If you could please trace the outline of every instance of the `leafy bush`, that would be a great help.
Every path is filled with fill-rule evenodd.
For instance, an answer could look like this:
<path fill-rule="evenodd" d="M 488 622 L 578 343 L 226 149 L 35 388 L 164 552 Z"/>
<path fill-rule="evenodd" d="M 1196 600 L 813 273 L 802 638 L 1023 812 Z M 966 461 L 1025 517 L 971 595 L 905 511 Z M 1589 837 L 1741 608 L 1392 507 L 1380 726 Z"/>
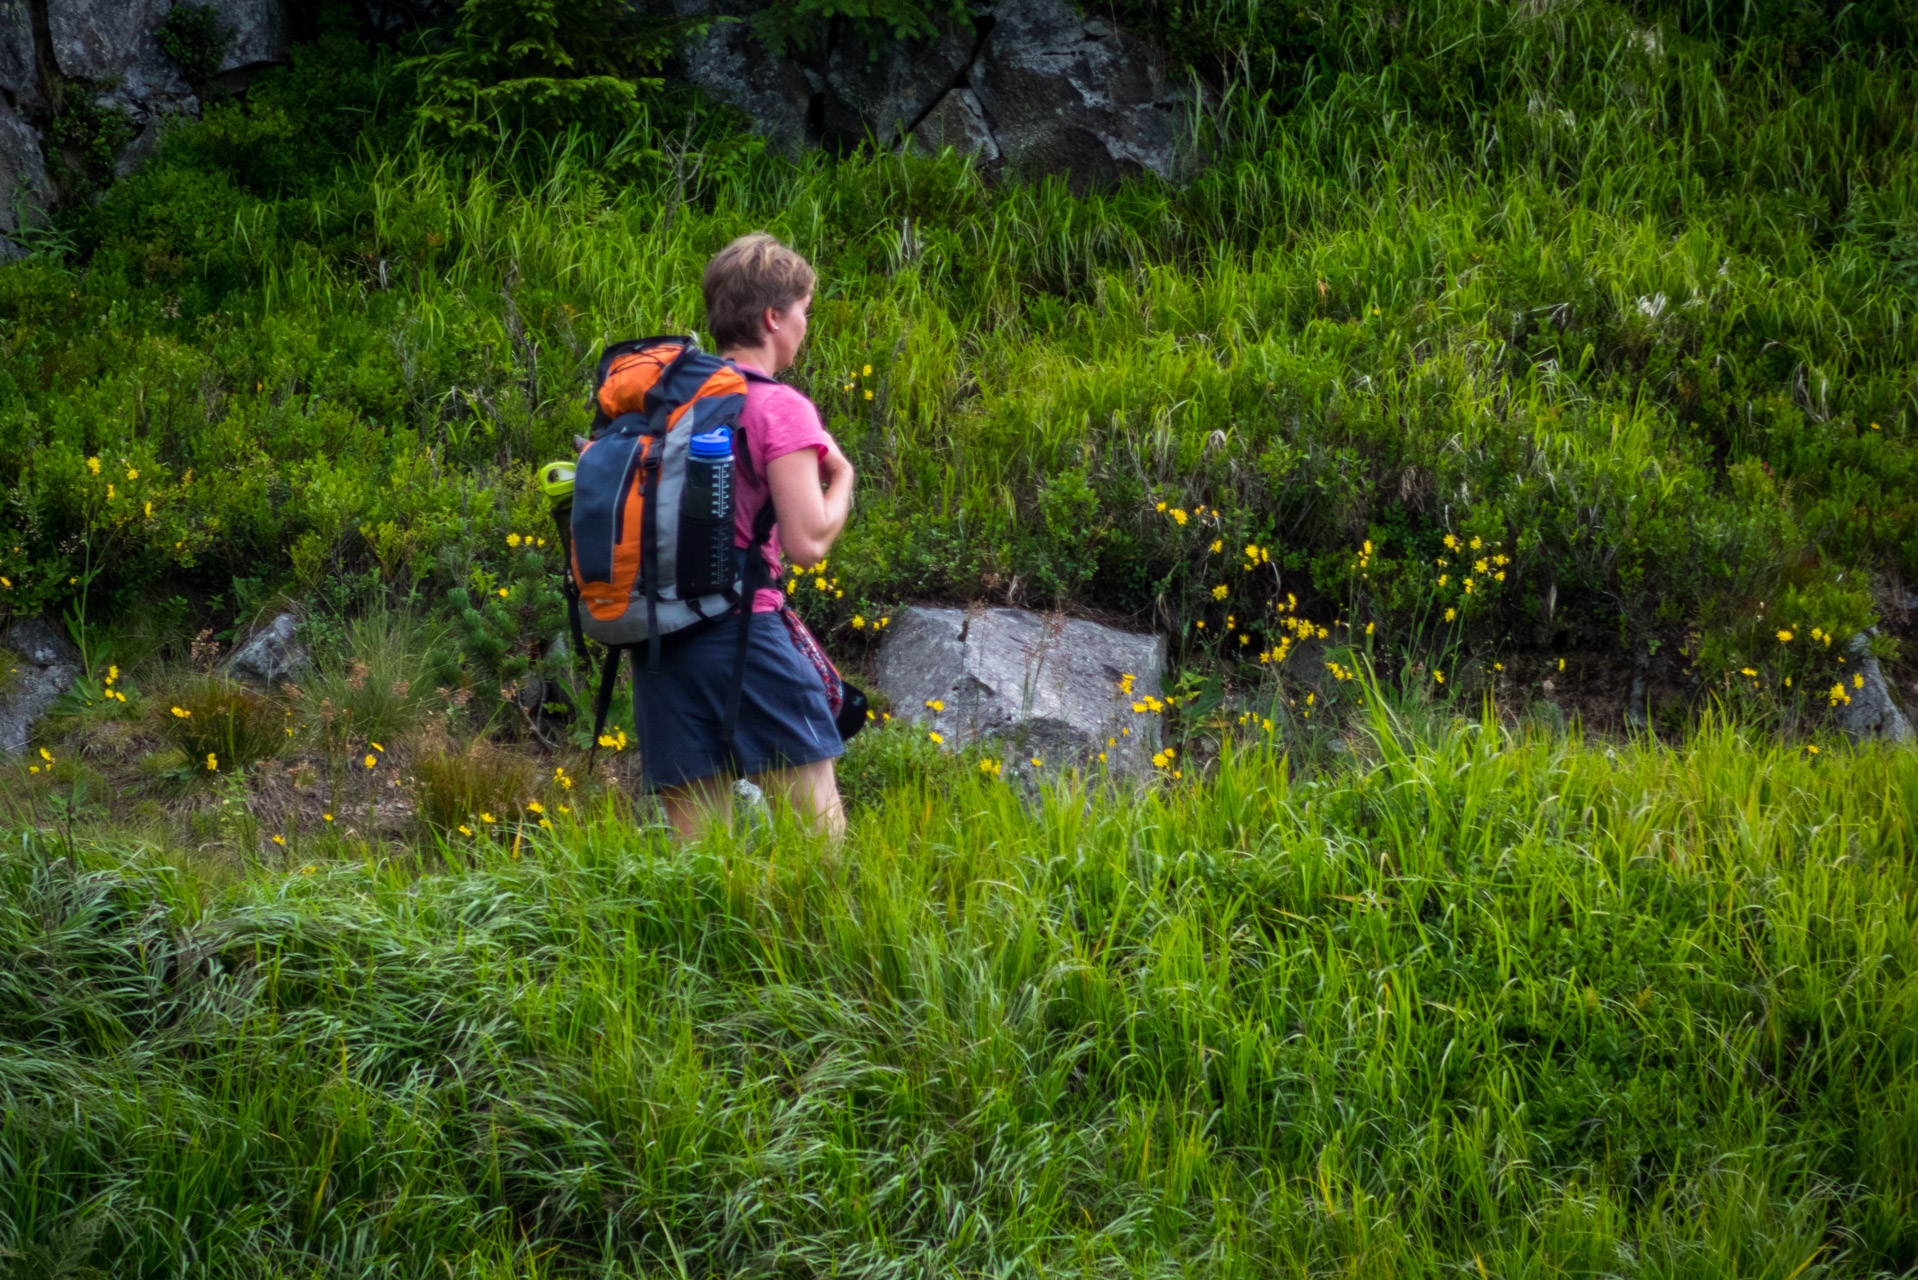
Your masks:
<path fill-rule="evenodd" d="M 51 85 L 51 110 L 42 121 L 48 175 L 60 197 L 71 202 L 95 195 L 111 181 L 115 156 L 135 134 L 130 114 L 118 105 L 102 105 L 86 84 L 54 78 Z"/>
<path fill-rule="evenodd" d="M 409 64 L 419 77 L 421 99 L 417 117 L 431 138 L 462 142 L 520 136 L 537 138 L 579 129 L 604 136 L 618 134 L 638 124 L 665 82 L 638 73 L 659 68 L 693 26 L 649 18 L 629 6 L 602 0 L 463 0 L 451 25 L 426 35 L 427 49 Z"/>
<path fill-rule="evenodd" d="M 175 2 L 155 32 L 161 47 L 181 68 L 188 81 L 196 85 L 204 83 L 217 72 L 233 39 L 233 33 L 222 25 L 220 10 L 213 5 Z"/>

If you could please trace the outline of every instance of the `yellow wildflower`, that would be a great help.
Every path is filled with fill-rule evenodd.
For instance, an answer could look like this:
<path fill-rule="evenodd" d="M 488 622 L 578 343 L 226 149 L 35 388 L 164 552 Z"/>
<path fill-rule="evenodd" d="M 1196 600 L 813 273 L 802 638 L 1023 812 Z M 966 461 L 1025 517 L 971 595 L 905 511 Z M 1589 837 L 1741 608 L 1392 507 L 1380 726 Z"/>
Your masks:
<path fill-rule="evenodd" d="M 508 534 L 506 541 L 509 548 L 518 548 L 521 544 L 521 537 L 516 531 Z"/>
<path fill-rule="evenodd" d="M 872 376 L 873 368 L 869 363 L 863 366 L 861 376 L 864 377 L 868 377 Z"/>
<path fill-rule="evenodd" d="M 217 771 L 218 767 L 217 754 L 209 752 L 206 757 L 205 768 L 210 771 Z"/>
<path fill-rule="evenodd" d="M 472 829 L 468 825 L 461 823 L 457 829 L 460 834 L 469 837 L 473 835 Z"/>
<path fill-rule="evenodd" d="M 482 823 L 488 824 L 492 824 L 497 821 L 490 812 L 483 812 L 479 815 Z"/>
<path fill-rule="evenodd" d="M 90 457 L 86 459 L 86 464 L 92 474 L 96 475 L 100 474 L 101 468 L 100 460 L 96 457 Z"/>
<path fill-rule="evenodd" d="M 1781 629 L 1775 633 L 1777 638 L 1781 643 L 1791 643 L 1794 638 L 1794 633 L 1787 629 Z"/>
<path fill-rule="evenodd" d="M 525 807 L 528 811 L 537 814 L 544 813 L 544 807 L 542 803 L 536 800 L 528 801 Z"/>
<path fill-rule="evenodd" d="M 1188 514 L 1182 509 L 1174 508 L 1171 513 L 1177 524 L 1181 526 L 1185 525 L 1188 521 Z"/>
<path fill-rule="evenodd" d="M 850 621 L 852 627 L 856 630 L 864 629 L 866 622 L 863 615 L 855 614 Z"/>
<path fill-rule="evenodd" d="M 272 842 L 280 846 L 284 847 L 286 843 L 284 836 L 280 834 L 276 834 L 271 837 Z"/>
<path fill-rule="evenodd" d="M 365 768 L 372 771 L 377 765 L 377 757 L 371 753 L 367 753 L 364 757 L 363 762 Z"/>
<path fill-rule="evenodd" d="M 943 744 L 944 740 L 943 735 L 936 731 L 929 731 L 928 736 L 929 740 L 936 744 Z"/>

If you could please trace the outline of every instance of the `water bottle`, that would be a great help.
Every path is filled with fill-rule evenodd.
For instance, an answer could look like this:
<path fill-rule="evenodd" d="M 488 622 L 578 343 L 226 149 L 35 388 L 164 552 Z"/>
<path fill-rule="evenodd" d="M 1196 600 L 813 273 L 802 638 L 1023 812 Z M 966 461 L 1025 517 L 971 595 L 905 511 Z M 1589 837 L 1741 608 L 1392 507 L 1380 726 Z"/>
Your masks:
<path fill-rule="evenodd" d="M 705 595 L 725 589 L 734 581 L 734 514 L 732 429 L 722 426 L 691 438 L 682 516 L 678 575 L 683 596 Z"/>

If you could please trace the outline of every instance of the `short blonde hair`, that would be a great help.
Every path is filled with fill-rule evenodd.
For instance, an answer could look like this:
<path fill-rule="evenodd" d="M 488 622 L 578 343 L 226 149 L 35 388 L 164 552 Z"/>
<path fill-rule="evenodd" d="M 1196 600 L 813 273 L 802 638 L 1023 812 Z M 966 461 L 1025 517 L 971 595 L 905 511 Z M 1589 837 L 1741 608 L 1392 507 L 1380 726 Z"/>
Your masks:
<path fill-rule="evenodd" d="M 756 232 L 735 239 L 712 258 L 705 269 L 702 280 L 707 326 L 719 348 L 756 345 L 763 340 L 759 322 L 767 307 L 781 311 L 813 293 L 817 276 L 805 259 L 768 233 Z"/>

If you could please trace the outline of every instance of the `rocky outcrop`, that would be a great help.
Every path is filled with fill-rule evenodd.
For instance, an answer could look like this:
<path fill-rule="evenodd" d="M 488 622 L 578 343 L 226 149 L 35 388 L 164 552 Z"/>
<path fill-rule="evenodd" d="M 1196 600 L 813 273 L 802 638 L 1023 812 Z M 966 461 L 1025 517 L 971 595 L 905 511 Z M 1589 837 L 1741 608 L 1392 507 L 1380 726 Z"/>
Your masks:
<path fill-rule="evenodd" d="M 1836 718 L 1840 728 L 1854 741 L 1877 740 L 1909 745 L 1917 737 L 1911 724 L 1894 699 L 1877 658 L 1870 654 L 1869 636 L 1861 634 L 1852 641 L 1850 652 L 1855 681 L 1847 691 L 1848 696 L 1836 709 Z"/>
<path fill-rule="evenodd" d="M 5 661 L 0 670 L 0 753 L 19 754 L 27 750 L 33 725 L 49 711 L 80 674 L 80 656 L 69 641 L 43 619 L 31 618 L 16 622 L 0 641 L 0 661 Z"/>
<path fill-rule="evenodd" d="M 125 114 L 131 137 L 115 158 L 114 171 L 123 177 L 155 149 L 167 119 L 200 111 L 200 91 L 227 92 L 242 86 L 251 70 L 284 60 L 307 8 L 298 0 L 207 0 L 215 12 L 224 52 L 204 85 L 190 84 L 183 68 L 167 53 L 159 34 L 175 0 L 46 0 L 37 15 L 34 0 L 0 0 L 0 233 L 35 222 L 54 196 L 46 165 L 43 129 L 46 114 L 79 96 L 98 107 Z"/>
<path fill-rule="evenodd" d="M 772 54 L 753 22 L 769 0 L 628 0 L 662 16 L 712 19 L 685 50 L 683 73 L 711 95 L 741 109 L 774 149 L 793 154 L 810 145 L 845 150 L 864 143 L 935 153 L 950 147 L 975 157 L 990 172 L 1064 176 L 1076 189 L 1104 186 L 1134 173 L 1182 177 L 1192 160 L 1183 144 L 1196 102 L 1158 50 L 1067 0 L 986 0 L 973 20 L 948 21 L 933 38 L 872 44 L 842 18 L 826 22 L 810 47 Z M 34 221 L 53 197 L 45 154 L 44 115 L 75 94 L 127 117 L 131 136 L 114 160 L 122 177 L 154 151 L 169 117 L 199 112 L 202 97 L 235 91 L 253 69 L 281 61 L 312 19 L 306 0 L 206 0 L 217 13 L 224 54 L 198 83 L 166 51 L 159 32 L 177 0 L 0 0 L 0 234 Z M 452 15 L 454 0 L 358 0 L 364 28 L 378 38 Z"/>
<path fill-rule="evenodd" d="M 750 19 L 763 5 L 763 0 L 673 0 L 668 11 L 677 18 L 712 18 L 702 35 L 690 43 L 685 54 L 685 76 L 714 97 L 741 110 L 774 150 L 791 155 L 817 139 L 818 130 L 812 118 L 813 101 L 824 81 L 790 60 L 773 58 L 754 33 Z"/>
<path fill-rule="evenodd" d="M 230 672 L 243 679 L 265 685 L 274 685 L 306 670 L 311 665 L 307 650 L 296 640 L 299 619 L 291 612 L 278 614 L 270 623 L 253 634 L 233 652 L 227 663 Z"/>
<path fill-rule="evenodd" d="M 870 137 L 885 149 L 897 146 L 956 84 L 963 84 L 978 50 L 981 36 L 970 24 L 951 23 L 933 40 L 911 40 L 876 51 L 860 40 L 840 40 L 825 57 L 823 106 L 820 127 L 827 140 L 855 144 Z"/>
<path fill-rule="evenodd" d="M 932 39 L 897 42 L 876 51 L 851 31 L 829 26 L 816 48 L 772 55 L 752 25 L 765 0 L 669 0 L 674 16 L 719 16 L 687 49 L 685 74 L 710 95 L 739 108 L 774 148 L 791 154 L 808 145 L 847 149 L 869 140 L 886 149 L 906 145 L 925 153 L 953 147 L 1022 178 L 1059 174 L 1079 189 L 1106 186 L 1136 173 L 1182 178 L 1193 165 L 1186 139 L 1197 103 L 1193 91 L 1157 50 L 1101 18 L 1083 13 L 1069 0 L 991 0 L 973 23 L 951 23 Z"/>
<path fill-rule="evenodd" d="M 1180 177 L 1188 162 L 1181 144 L 1194 105 L 1191 90 L 1181 86 L 1157 51 L 1103 19 L 1080 12 L 1069 0 L 998 0 L 991 8 L 992 26 L 975 61 L 970 80 L 1008 169 L 1020 176 L 1063 175 L 1076 187 L 1106 186 L 1126 176 L 1149 172 L 1168 178 Z"/>
<path fill-rule="evenodd" d="M 1101 752 L 1114 771 L 1142 771 L 1159 744 L 1158 720 L 1143 697 L 1158 690 L 1165 659 L 1164 638 L 1120 631 L 1090 622 L 1007 608 L 954 609 L 912 606 L 894 618 L 879 655 L 876 686 L 891 701 L 895 715 L 917 721 L 955 747 L 982 738 L 1001 740 L 1007 751 L 1006 767 L 1029 772 L 1036 757 L 1044 770 L 1075 763 L 1096 763 Z"/>
<path fill-rule="evenodd" d="M 41 220 L 50 201 L 50 186 L 38 131 L 12 110 L 0 104 L 0 234 L 12 232 Z"/>
<path fill-rule="evenodd" d="M 0 0 L 0 102 L 15 112 L 30 110 L 42 104 L 40 77 L 32 13 L 27 0 Z"/>
<path fill-rule="evenodd" d="M 978 97 L 970 88 L 958 87 L 950 90 L 941 98 L 911 132 L 911 146 L 921 154 L 936 155 L 948 148 L 975 158 L 989 168 L 997 165 L 1003 157 Z"/>

